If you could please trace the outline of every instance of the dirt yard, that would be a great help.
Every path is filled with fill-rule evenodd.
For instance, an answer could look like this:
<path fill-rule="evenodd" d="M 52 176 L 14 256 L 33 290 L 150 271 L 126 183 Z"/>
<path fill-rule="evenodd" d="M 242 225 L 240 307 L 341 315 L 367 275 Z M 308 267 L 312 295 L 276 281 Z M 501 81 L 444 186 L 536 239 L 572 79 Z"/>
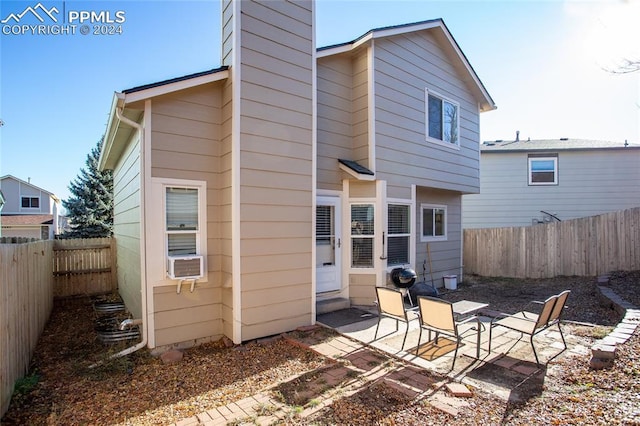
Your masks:
<path fill-rule="evenodd" d="M 333 384 L 325 382 L 310 388 L 315 372 L 344 365 L 292 344 L 286 339 L 273 339 L 229 348 L 219 342 L 188 349 L 180 363 L 166 365 L 143 350 L 126 357 L 108 361 L 107 354 L 120 348 L 100 345 L 93 330 L 94 314 L 90 299 L 58 301 L 38 346 L 28 376 L 18 382 L 10 408 L 2 420 L 3 425 L 72 425 L 76 424 L 125 425 L 170 424 L 202 412 L 260 392 L 274 392 L 291 408 L 291 414 L 276 423 L 298 425 L 406 425 L 449 424 L 453 425 L 602 424 L 640 425 L 640 332 L 622 347 L 612 369 L 595 371 L 588 368 L 589 356 L 561 356 L 548 365 L 543 376 L 534 377 L 522 385 L 528 395 L 517 401 L 505 401 L 476 388 L 455 417 L 418 398 L 412 398 L 383 382 L 362 382 L 362 390 L 340 398 L 340 379 Z M 442 296 L 449 300 L 466 299 L 490 301 L 492 309 L 513 313 L 532 299 L 541 299 L 565 289 L 572 290 L 564 318 L 571 322 L 562 326 L 565 331 L 582 336 L 586 345 L 605 334 L 621 319 L 614 311 L 600 306 L 594 278 L 565 277 L 548 280 L 518 280 L 471 277 L 455 291 Z M 611 287 L 629 301 L 639 305 L 640 273 L 626 273 L 613 275 Z M 331 404 L 306 417 L 299 416 L 303 409 L 318 403 L 326 391 L 336 395 Z M 399 361 L 380 355 L 380 364 L 391 369 Z M 420 372 L 435 384 L 445 379 L 436 374 Z M 311 337 L 307 333 L 293 332 L 288 337 L 301 340 Z M 322 329 L 308 333 L 322 333 L 321 338 L 330 338 L 333 331 Z M 97 362 L 103 362 L 98 368 L 88 368 Z M 249 425 L 256 419 L 245 419 Z M 302 394 L 312 392 L 301 399 Z"/>

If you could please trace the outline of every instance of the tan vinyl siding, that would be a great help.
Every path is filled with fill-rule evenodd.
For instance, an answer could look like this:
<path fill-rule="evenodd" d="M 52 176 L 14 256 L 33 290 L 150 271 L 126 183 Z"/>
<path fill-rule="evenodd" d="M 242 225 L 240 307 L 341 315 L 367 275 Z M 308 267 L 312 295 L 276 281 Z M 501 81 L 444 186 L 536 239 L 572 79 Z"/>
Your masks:
<path fill-rule="evenodd" d="M 317 96 L 317 118 L 318 124 L 317 157 L 317 184 L 319 189 L 342 190 L 342 173 L 338 167 L 338 159 L 352 159 L 352 65 L 350 56 L 343 55 L 322 58 L 318 59 Z"/>
<path fill-rule="evenodd" d="M 2 227 L 2 237 L 9 238 L 15 237 L 26 238 L 42 239 L 42 230 L 40 226 L 33 227 L 29 226 L 11 227 Z"/>
<path fill-rule="evenodd" d="M 366 48 L 362 48 L 355 53 L 353 60 L 353 93 L 352 97 L 353 107 L 352 124 L 353 122 L 353 133 L 352 147 L 353 151 L 351 159 L 358 162 L 366 167 L 373 168 L 369 158 L 369 144 L 370 140 L 369 129 L 369 71 L 368 54 Z"/>
<path fill-rule="evenodd" d="M 117 246 L 117 276 L 119 292 L 127 308 L 135 318 L 142 318 L 141 283 L 141 255 L 140 250 L 141 246 L 140 207 L 141 202 L 140 149 L 140 141 L 136 135 L 135 139 L 130 142 L 120 158 L 113 171 L 114 196 L 114 235 Z"/>
<path fill-rule="evenodd" d="M 390 185 L 407 187 L 412 183 L 419 185 L 468 193 L 477 193 L 479 189 L 478 157 L 479 143 L 479 111 L 472 92 L 456 69 L 451 55 L 445 52 L 429 30 L 375 40 L 375 93 L 377 177 L 388 181 Z M 461 149 L 453 149 L 425 140 L 425 88 L 431 89 L 446 97 L 459 103 Z"/>
<path fill-rule="evenodd" d="M 180 342 L 185 342 L 208 338 L 215 340 L 222 336 L 222 322 L 220 309 L 221 289 L 208 286 L 197 285 L 197 290 L 191 293 L 189 289 L 189 283 L 184 283 L 180 294 L 176 294 L 175 287 L 154 287 L 155 327 L 155 340 L 156 346 L 165 346 Z"/>
<path fill-rule="evenodd" d="M 240 5 L 242 10 L 241 93 L 240 144 L 240 193 L 241 225 L 242 341 L 289 330 L 311 322 L 311 248 L 311 238 L 287 232 L 282 234 L 280 224 L 286 223 L 299 230 L 307 226 L 311 233 L 312 223 L 312 74 L 313 61 L 312 28 L 312 4 L 308 2 L 263 2 L 243 1 Z M 280 275 L 288 276 L 293 268 L 299 277 L 286 289 L 281 288 Z"/>
<path fill-rule="evenodd" d="M 232 165 L 232 94 L 233 84 L 230 78 L 224 84 L 222 91 L 222 106 L 221 129 L 222 135 L 220 153 L 220 238 L 222 298 L 222 315 L 224 336 L 233 337 L 233 293 L 232 289 L 233 281 L 233 272 L 232 257 L 233 253 L 232 242 Z"/>
<path fill-rule="evenodd" d="M 417 233 L 416 240 L 417 246 L 416 253 L 417 265 L 421 265 L 426 259 L 427 275 L 426 279 L 430 282 L 432 276 L 436 287 L 443 287 L 443 275 L 458 275 L 458 280 L 461 281 L 462 262 L 461 257 L 462 238 L 461 225 L 461 202 L 462 196 L 456 192 L 427 188 L 418 188 L 416 196 L 416 227 Z M 445 205 L 447 209 L 447 241 L 439 241 L 429 242 L 433 272 L 429 270 L 429 264 L 427 254 L 427 242 L 421 242 L 422 223 L 421 212 L 421 204 Z"/>
<path fill-rule="evenodd" d="M 351 305 L 364 305 L 368 306 L 373 304 L 376 299 L 375 291 L 376 281 L 376 274 L 350 274 L 349 279 L 349 292 Z"/>
<path fill-rule="evenodd" d="M 259 291 L 264 290 L 264 282 L 271 282 L 272 284 L 267 290 L 272 291 L 281 287 L 287 287 L 300 286 L 306 284 L 307 278 L 305 274 L 305 268 L 297 268 L 296 265 L 292 265 L 289 269 L 282 271 L 283 270 L 269 271 L 262 271 L 252 272 L 248 271 L 243 276 L 243 290 L 247 293 L 254 291 Z M 275 290 L 277 293 L 279 290 Z"/>
<path fill-rule="evenodd" d="M 399 199 L 408 200 L 412 198 L 412 192 L 411 187 L 400 186 L 392 185 L 387 185 L 387 198 L 394 198 Z"/>
<path fill-rule="evenodd" d="M 566 150 L 552 151 L 548 155 L 558 155 L 558 185 L 532 186 L 528 184 L 528 152 L 496 153 L 483 153 L 481 165 L 481 193 L 476 195 L 465 195 L 463 199 L 464 213 L 463 222 L 465 228 L 503 227 L 532 225 L 533 219 L 543 221 L 544 211 L 557 215 L 561 220 L 565 220 L 595 215 L 640 206 L 640 149 L 621 150 L 598 149 L 577 151 Z"/>
<path fill-rule="evenodd" d="M 216 82 L 152 99 L 151 132 L 151 175 L 155 178 L 168 178 L 206 181 L 207 217 L 207 258 L 208 282 L 197 282 L 194 292 L 190 293 L 190 283 L 184 283 L 180 294 L 176 293 L 176 281 L 165 279 L 152 283 L 154 294 L 155 343 L 158 346 L 222 335 L 222 310 L 221 277 L 223 241 L 221 235 L 222 210 L 221 201 L 223 175 L 221 171 L 222 121 L 222 96 L 224 82 Z M 148 258 L 164 258 L 163 247 L 150 247 Z M 151 194 L 156 199 L 164 194 Z"/>
<path fill-rule="evenodd" d="M 221 103 L 220 83 L 215 83 L 156 98 L 152 102 L 152 166 L 151 177 L 180 178 L 206 180 L 209 188 L 218 188 L 220 137 Z"/>
<path fill-rule="evenodd" d="M 354 198 L 367 198 L 371 199 L 376 197 L 376 182 L 362 182 L 353 180 L 349 184 L 349 197 L 353 199 Z"/>

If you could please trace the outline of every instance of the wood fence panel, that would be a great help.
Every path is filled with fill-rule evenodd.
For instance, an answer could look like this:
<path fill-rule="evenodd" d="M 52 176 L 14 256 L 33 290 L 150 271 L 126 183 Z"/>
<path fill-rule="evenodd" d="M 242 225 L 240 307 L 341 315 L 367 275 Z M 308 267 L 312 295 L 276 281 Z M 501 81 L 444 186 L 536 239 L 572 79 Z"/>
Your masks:
<path fill-rule="evenodd" d="M 564 275 L 593 276 L 619 270 L 640 270 L 640 207 L 601 215 L 535 226 L 503 228 L 465 229 L 463 235 L 463 243 L 464 273 L 488 276 L 500 276 L 522 278 L 547 278 Z"/>
<path fill-rule="evenodd" d="M 55 281 L 54 290 L 54 297 L 66 297 L 78 295 L 89 295 L 106 293 L 115 291 L 117 287 L 116 271 L 115 238 L 94 238 L 92 239 L 80 239 L 56 240 L 54 247 L 54 260 L 53 273 Z"/>
<path fill-rule="evenodd" d="M 0 418 L 8 408 L 15 381 L 24 376 L 27 372 L 34 349 L 49 317 L 53 306 L 52 241 L 40 241 L 27 244 L 0 244 Z"/>

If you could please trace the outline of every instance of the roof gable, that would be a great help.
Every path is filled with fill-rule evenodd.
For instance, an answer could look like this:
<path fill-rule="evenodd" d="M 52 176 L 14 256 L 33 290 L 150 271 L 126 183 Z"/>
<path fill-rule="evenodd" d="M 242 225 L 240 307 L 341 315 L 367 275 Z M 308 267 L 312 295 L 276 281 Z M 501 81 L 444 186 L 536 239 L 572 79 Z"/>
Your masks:
<path fill-rule="evenodd" d="M 129 103 L 186 89 L 204 84 L 210 83 L 228 78 L 228 66 L 224 66 L 217 68 L 156 82 L 147 84 L 123 90 L 122 93 L 126 98 L 126 103 Z"/>
<path fill-rule="evenodd" d="M 45 193 L 52 197 L 52 198 L 57 199 L 57 197 L 51 192 L 32 184 L 29 182 L 20 179 L 14 176 L 10 175 L 7 175 L 0 177 L 0 181 L 11 180 L 15 181 L 23 185 L 27 185 L 33 188 L 34 189 Z"/>
<path fill-rule="evenodd" d="M 379 28 L 371 30 L 365 34 L 350 42 L 324 47 L 317 49 L 317 56 L 322 57 L 334 55 L 354 50 L 366 43 L 372 42 L 377 39 L 422 31 L 435 31 L 439 37 L 436 37 L 442 41 L 442 46 L 447 54 L 456 62 L 454 65 L 461 69 L 466 75 L 471 83 L 471 88 L 474 95 L 478 101 L 481 111 L 487 111 L 496 109 L 496 105 L 468 60 L 453 37 L 442 19 L 429 20 L 413 23 Z"/>
<path fill-rule="evenodd" d="M 126 143 L 136 129 L 131 124 L 139 121 L 141 113 L 137 111 L 124 112 L 125 107 L 132 104 L 156 97 L 227 79 L 229 74 L 227 65 L 218 68 L 138 86 L 115 93 L 112 102 L 107 128 L 105 132 L 105 139 L 100 156 L 99 169 L 113 169 L 116 160 L 122 152 Z"/>

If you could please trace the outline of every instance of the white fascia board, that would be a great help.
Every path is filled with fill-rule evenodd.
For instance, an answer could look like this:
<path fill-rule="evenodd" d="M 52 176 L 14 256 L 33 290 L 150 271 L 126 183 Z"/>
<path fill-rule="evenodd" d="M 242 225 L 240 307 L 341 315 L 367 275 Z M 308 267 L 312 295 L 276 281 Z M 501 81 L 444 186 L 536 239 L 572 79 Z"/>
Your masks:
<path fill-rule="evenodd" d="M 380 29 L 374 32 L 374 38 L 381 38 L 399 35 L 407 33 L 415 32 L 433 28 L 438 27 L 443 28 L 443 24 L 441 20 L 432 20 L 434 21 L 425 22 L 413 25 L 400 26 L 395 28 Z"/>
<path fill-rule="evenodd" d="M 480 111 L 483 112 L 489 111 L 497 109 L 497 107 L 489 94 L 468 61 L 451 34 L 444 25 L 439 25 L 441 29 L 447 38 L 450 44 L 465 67 L 468 73 L 472 78 L 479 91 L 480 91 L 486 102 L 480 103 Z"/>
<path fill-rule="evenodd" d="M 435 21 L 433 22 L 427 22 L 419 24 L 407 26 L 400 26 L 396 28 L 392 28 L 375 30 L 370 31 L 363 36 L 350 43 L 319 51 L 316 57 L 324 57 L 346 52 L 353 50 L 373 39 L 388 37 L 432 28 L 437 26 L 441 26 L 440 22 Z"/>
<path fill-rule="evenodd" d="M 104 170 L 106 164 L 106 160 L 108 157 L 112 147 L 118 127 L 118 119 L 116 115 L 116 109 L 124 106 L 124 94 L 115 91 L 112 101 L 107 123 L 107 127 L 104 136 L 104 141 L 101 150 L 98 167 L 100 170 Z"/>
<path fill-rule="evenodd" d="M 7 178 L 12 179 L 18 182 L 23 185 L 26 185 L 41 192 L 48 194 L 52 197 L 56 198 L 54 194 L 53 193 L 28 182 L 16 177 L 12 175 L 6 175 L 1 178 L 3 180 Z"/>
<path fill-rule="evenodd" d="M 317 50 L 316 57 L 316 59 L 322 58 L 339 54 L 351 51 L 353 47 L 351 44 L 345 44 L 347 45 L 342 45 L 337 47 L 320 50 Z"/>
<path fill-rule="evenodd" d="M 483 102 L 480 103 L 480 111 L 483 112 L 493 110 L 497 108 L 491 97 L 486 90 L 475 72 L 442 20 L 435 20 L 412 25 L 407 25 L 384 29 L 374 30 L 351 43 L 341 45 L 323 50 L 317 52 L 317 58 L 325 57 L 347 52 L 355 49 L 363 44 L 375 39 L 400 35 L 408 33 L 431 29 L 439 28 L 444 34 L 478 89 L 479 93 L 483 98 Z"/>
<path fill-rule="evenodd" d="M 183 80 L 172 83 L 161 85 L 147 89 L 142 90 L 131 93 L 125 94 L 125 103 L 131 103 L 167 94 L 201 85 L 223 80 L 229 77 L 229 70 L 223 70 L 221 71 L 206 75 Z"/>
<path fill-rule="evenodd" d="M 353 42 L 322 50 L 317 51 L 316 58 L 320 58 L 335 55 L 342 53 L 348 52 L 355 49 L 360 46 L 368 42 L 375 37 L 374 32 L 370 32 Z"/>

